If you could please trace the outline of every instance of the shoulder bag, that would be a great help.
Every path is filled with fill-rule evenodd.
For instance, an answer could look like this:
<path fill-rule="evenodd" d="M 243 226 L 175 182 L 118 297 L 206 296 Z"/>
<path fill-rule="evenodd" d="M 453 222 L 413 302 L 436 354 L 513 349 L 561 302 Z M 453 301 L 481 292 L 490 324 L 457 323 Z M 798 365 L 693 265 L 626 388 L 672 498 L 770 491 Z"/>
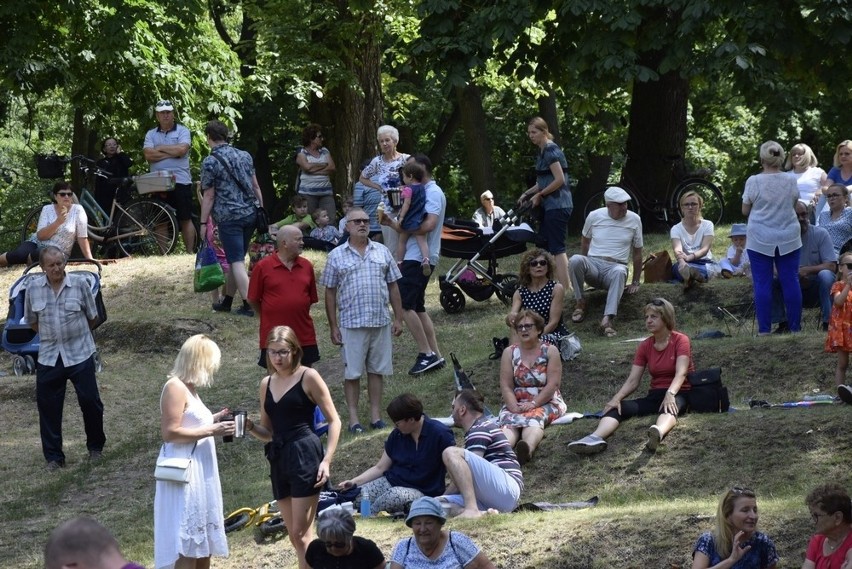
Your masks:
<path fill-rule="evenodd" d="M 644 283 L 668 282 L 672 277 L 672 260 L 667 250 L 663 250 L 656 253 L 652 254 L 644 261 L 643 265 Z"/>
<path fill-rule="evenodd" d="M 269 227 L 270 223 L 267 213 L 254 197 L 253 191 L 245 186 L 241 180 L 234 174 L 228 163 L 213 151 L 210 155 L 220 162 L 226 171 L 254 204 L 256 212 L 256 218 L 255 223 L 256 231 L 261 235 L 269 232 Z"/>
<path fill-rule="evenodd" d="M 198 443 L 196 442 L 188 458 L 164 457 L 158 458 L 156 465 L 154 474 L 155 480 L 187 484 L 189 482 L 190 468 L 193 455 Z M 163 448 L 166 448 L 164 443 Z"/>
<path fill-rule="evenodd" d="M 686 394 L 690 411 L 698 413 L 715 413 L 728 412 L 730 405 L 728 389 L 722 385 L 721 374 L 721 368 L 715 367 L 692 372 L 687 375 L 687 379 L 690 384 L 690 389 Z"/>

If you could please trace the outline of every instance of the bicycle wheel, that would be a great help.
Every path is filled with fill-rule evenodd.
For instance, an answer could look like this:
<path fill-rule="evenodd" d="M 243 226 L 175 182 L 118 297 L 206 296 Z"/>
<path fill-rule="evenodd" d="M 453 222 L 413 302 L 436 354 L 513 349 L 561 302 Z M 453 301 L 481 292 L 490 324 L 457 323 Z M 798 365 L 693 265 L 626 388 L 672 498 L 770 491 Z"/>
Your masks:
<path fill-rule="evenodd" d="M 600 192 L 592 195 L 586 203 L 583 211 L 584 219 L 593 211 L 597 209 L 606 207 L 606 204 L 604 196 L 605 192 Z M 626 188 L 622 188 L 630 195 L 631 199 L 628 203 L 628 209 L 636 214 L 640 214 L 640 206 L 639 201 L 634 193 L 630 190 Z"/>
<path fill-rule="evenodd" d="M 679 204 L 682 196 L 686 193 L 692 191 L 697 193 L 701 198 L 703 202 L 702 211 L 702 217 L 712 222 L 717 225 L 721 222 L 724 214 L 725 204 L 721 190 L 716 186 L 710 182 L 699 178 L 691 178 L 681 182 L 676 188 L 673 197 L 672 210 L 679 212 Z"/>
<path fill-rule="evenodd" d="M 129 256 L 136 255 L 146 256 L 153 255 L 167 255 L 174 249 L 177 237 L 177 223 L 174 215 L 170 209 L 157 201 L 146 199 L 141 199 L 128 205 L 119 217 L 117 228 L 118 233 L 117 238 L 119 245 L 124 253 Z"/>
<path fill-rule="evenodd" d="M 43 204 L 31 210 L 27 215 L 21 231 L 21 242 L 28 240 L 31 235 L 37 231 L 39 218 L 43 207 Z"/>

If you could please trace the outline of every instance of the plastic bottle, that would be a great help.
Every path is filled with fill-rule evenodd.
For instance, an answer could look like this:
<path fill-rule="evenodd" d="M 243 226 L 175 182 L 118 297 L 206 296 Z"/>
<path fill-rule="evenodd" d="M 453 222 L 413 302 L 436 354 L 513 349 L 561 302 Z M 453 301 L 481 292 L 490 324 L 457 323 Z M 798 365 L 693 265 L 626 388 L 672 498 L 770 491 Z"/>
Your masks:
<path fill-rule="evenodd" d="M 362 486 L 361 493 L 360 508 L 361 518 L 371 517 L 371 505 L 369 495 L 366 488 Z"/>
<path fill-rule="evenodd" d="M 803 397 L 803 401 L 834 401 L 834 396 L 830 394 L 818 394 L 816 395 L 807 395 Z"/>

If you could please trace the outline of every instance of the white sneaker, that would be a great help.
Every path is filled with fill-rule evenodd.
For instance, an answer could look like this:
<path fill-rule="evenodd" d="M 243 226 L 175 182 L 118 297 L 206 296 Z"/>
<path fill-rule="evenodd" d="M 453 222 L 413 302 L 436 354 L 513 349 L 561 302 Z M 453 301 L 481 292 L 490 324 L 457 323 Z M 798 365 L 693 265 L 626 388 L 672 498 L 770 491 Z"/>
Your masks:
<path fill-rule="evenodd" d="M 602 437 L 592 434 L 568 444 L 568 449 L 578 454 L 595 454 L 604 451 L 608 446 L 606 441 Z"/>
<path fill-rule="evenodd" d="M 648 430 L 648 437 L 647 448 L 654 453 L 657 449 L 663 437 L 661 431 L 657 425 L 652 425 Z"/>

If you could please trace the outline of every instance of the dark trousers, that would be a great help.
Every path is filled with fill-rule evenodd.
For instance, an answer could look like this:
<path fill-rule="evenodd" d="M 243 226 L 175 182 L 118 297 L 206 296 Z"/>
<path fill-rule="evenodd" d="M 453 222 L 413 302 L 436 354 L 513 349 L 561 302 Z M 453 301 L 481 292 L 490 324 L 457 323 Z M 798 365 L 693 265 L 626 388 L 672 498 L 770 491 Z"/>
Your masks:
<path fill-rule="evenodd" d="M 79 405 L 82 412 L 87 440 L 86 444 L 88 451 L 102 451 L 106 440 L 103 428 L 103 413 L 104 407 L 99 395 L 95 372 L 94 354 L 83 362 L 69 367 L 65 367 L 60 356 L 54 366 L 37 365 L 36 375 L 37 405 L 39 413 L 40 429 L 43 452 L 46 460 L 64 463 L 65 456 L 62 450 L 62 420 L 67 381 L 71 381 L 75 388 Z"/>

